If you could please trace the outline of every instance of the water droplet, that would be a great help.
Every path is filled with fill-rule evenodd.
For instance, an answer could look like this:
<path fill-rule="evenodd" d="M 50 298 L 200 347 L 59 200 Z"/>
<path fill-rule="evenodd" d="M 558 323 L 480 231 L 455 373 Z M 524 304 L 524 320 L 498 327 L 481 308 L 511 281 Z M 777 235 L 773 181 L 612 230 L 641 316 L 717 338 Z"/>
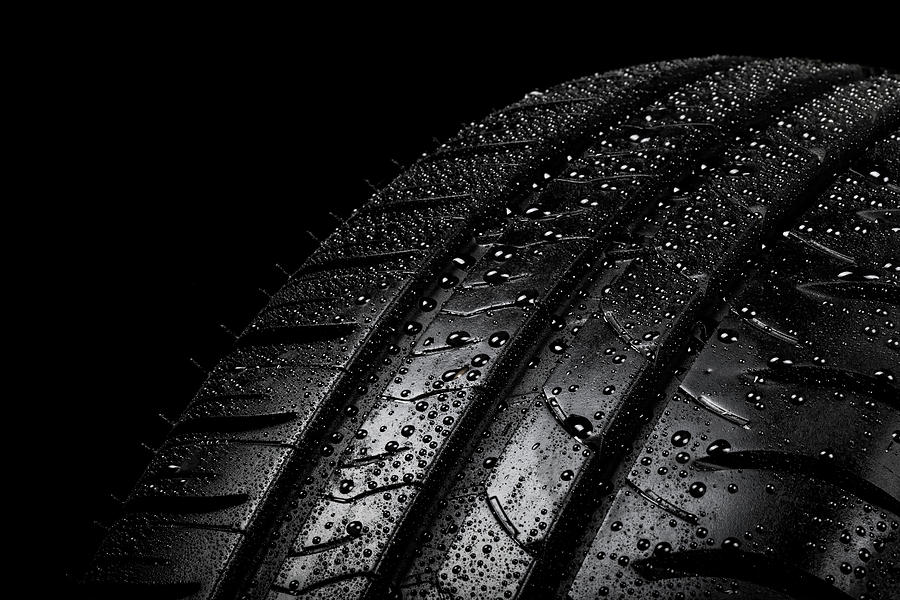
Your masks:
<path fill-rule="evenodd" d="M 563 340 L 557 339 L 551 343 L 549 347 L 550 351 L 556 354 L 561 354 L 565 352 L 568 348 L 567 344 Z"/>
<path fill-rule="evenodd" d="M 707 448 L 707 455 L 713 456 L 728 453 L 731 449 L 731 444 L 726 440 L 722 439 L 718 439 L 709 444 Z"/>
<path fill-rule="evenodd" d="M 401 435 L 405 437 L 409 437 L 414 433 L 415 429 L 416 428 L 412 425 L 405 425 L 401 430 Z"/>
<path fill-rule="evenodd" d="M 670 554 L 672 551 L 672 545 L 669 543 L 664 541 L 657 544 L 654 549 L 654 555 L 659 556 Z"/>
<path fill-rule="evenodd" d="M 503 347 L 501 346 L 505 345 L 510 338 L 509 334 L 505 331 L 499 331 L 494 333 L 489 337 L 488 342 L 489 346 L 496 348 Z"/>
<path fill-rule="evenodd" d="M 420 300 L 419 306 L 422 311 L 427 312 L 435 309 L 437 305 L 437 301 L 433 298 L 427 297 Z"/>
<path fill-rule="evenodd" d="M 695 482 L 690 485 L 688 490 L 690 495 L 696 498 L 700 498 L 705 494 L 706 490 L 706 485 L 701 482 Z"/>
<path fill-rule="evenodd" d="M 560 479 L 564 481 L 568 481 L 572 480 L 574 476 L 574 472 L 571 470 L 566 470 L 561 473 L 560 478 Z"/>
<path fill-rule="evenodd" d="M 722 541 L 722 548 L 728 550 L 736 550 L 740 548 L 741 544 L 740 540 L 733 537 L 729 537 Z"/>
<path fill-rule="evenodd" d="M 583 416 L 575 414 L 571 414 L 564 420 L 564 426 L 569 433 L 576 438 L 583 439 L 591 434 L 593 426 L 589 420 Z"/>
<path fill-rule="evenodd" d="M 414 321 L 407 323 L 404 329 L 404 333 L 408 335 L 414 335 L 420 332 L 423 328 L 422 324 Z"/>
<path fill-rule="evenodd" d="M 363 524 L 359 521 L 351 521 L 346 527 L 346 533 L 352 537 L 359 537 L 363 532 Z"/>
<path fill-rule="evenodd" d="M 518 295 L 515 301 L 515 305 L 521 307 L 529 306 L 534 304 L 538 294 L 537 290 L 530 289 L 524 291 Z"/>
<path fill-rule="evenodd" d="M 495 285 L 502 284 L 509 280 L 510 276 L 509 273 L 496 269 L 491 269 L 486 272 L 484 276 L 484 281 L 490 284 Z"/>
<path fill-rule="evenodd" d="M 499 262 L 503 262 L 510 259 L 515 255 L 515 251 L 512 247 L 506 246 L 496 246 L 490 251 L 489 255 L 492 260 Z"/>
<path fill-rule="evenodd" d="M 719 331 L 717 338 L 722 342 L 728 344 L 737 342 L 739 338 L 739 335 L 737 331 L 733 329 L 724 328 Z"/>
<path fill-rule="evenodd" d="M 452 263 L 456 268 L 464 270 L 471 266 L 475 261 L 474 257 L 470 255 L 460 255 L 452 259 Z"/>
<path fill-rule="evenodd" d="M 687 431 L 683 430 L 679 430 L 672 435 L 671 440 L 672 445 L 678 447 L 682 447 L 688 444 L 691 438 L 691 434 Z"/>
<path fill-rule="evenodd" d="M 495 467 L 498 461 L 497 457 L 489 457 L 485 458 L 482 464 L 484 469 L 491 469 Z"/>
<path fill-rule="evenodd" d="M 447 345 L 457 347 L 462 346 L 470 342 L 472 339 L 469 333 L 465 331 L 458 331 L 450 333 L 447 337 L 446 340 Z"/>
<path fill-rule="evenodd" d="M 354 485 L 353 481 L 349 479 L 343 479 L 339 485 L 339 489 L 340 493 L 345 494 L 349 493 L 353 489 Z"/>
<path fill-rule="evenodd" d="M 824 449 L 819 452 L 819 457 L 825 460 L 832 460 L 836 457 L 833 451 L 829 449 Z"/>
<path fill-rule="evenodd" d="M 490 358 L 487 354 L 478 354 L 471 359 L 471 364 L 476 367 L 483 367 L 489 362 Z"/>

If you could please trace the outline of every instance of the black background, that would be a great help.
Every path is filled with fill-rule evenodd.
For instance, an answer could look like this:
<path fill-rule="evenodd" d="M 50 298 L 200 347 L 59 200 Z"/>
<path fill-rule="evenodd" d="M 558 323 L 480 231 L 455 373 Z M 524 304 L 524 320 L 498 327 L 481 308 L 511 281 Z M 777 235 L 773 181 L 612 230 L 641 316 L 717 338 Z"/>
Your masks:
<path fill-rule="evenodd" d="M 385 183 L 414 159 L 454 133 L 462 123 L 478 119 L 534 90 L 587 74 L 651 60 L 712 54 L 795 55 L 896 67 L 897 55 L 890 33 L 877 27 L 877 14 L 858 24 L 836 18 L 831 26 L 792 23 L 764 15 L 737 15 L 711 25 L 711 15 L 612 14 L 580 15 L 559 6 L 556 17 L 538 15 L 528 26 L 474 16 L 450 22 L 442 15 L 385 23 L 357 15 L 358 25 L 346 25 L 336 13 L 248 20 L 237 14 L 225 24 L 205 15 L 188 21 L 169 14 L 158 27 L 151 15 L 122 17 L 116 27 L 77 35 L 59 48 L 46 75 L 46 131 L 40 140 L 49 168 L 35 184 L 54 201 L 38 208 L 43 228 L 39 244 L 53 248 L 35 269 L 46 290 L 33 299 L 54 325 L 51 352 L 55 366 L 36 383 L 52 416 L 52 478 L 54 554 L 69 577 L 80 573 L 102 533 L 91 521 L 112 519 L 117 509 L 113 496 L 124 497 L 149 457 L 140 444 L 157 445 L 167 428 L 156 413 L 177 417 L 204 377 L 190 359 L 208 367 L 228 349 L 229 339 L 219 323 L 238 333 L 266 299 L 258 288 L 271 289 L 285 279 L 275 263 L 290 271 L 313 249 L 313 236 L 323 237 L 346 215 L 372 193 L 366 181 Z"/>

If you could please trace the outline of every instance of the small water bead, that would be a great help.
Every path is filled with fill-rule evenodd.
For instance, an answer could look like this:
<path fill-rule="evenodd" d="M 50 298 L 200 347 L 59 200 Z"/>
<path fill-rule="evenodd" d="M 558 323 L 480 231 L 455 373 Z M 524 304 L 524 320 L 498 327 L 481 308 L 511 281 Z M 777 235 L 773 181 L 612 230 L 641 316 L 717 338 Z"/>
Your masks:
<path fill-rule="evenodd" d="M 385 450 L 390 453 L 396 452 L 399 450 L 400 446 L 399 442 L 393 440 L 385 443 Z"/>
<path fill-rule="evenodd" d="M 407 335 L 416 335 L 421 331 L 423 327 L 421 323 L 413 321 L 407 323 L 404 329 L 404 333 Z"/>
<path fill-rule="evenodd" d="M 421 412 L 425 411 L 428 407 L 429 406 L 428 402 L 424 400 L 419 400 L 421 401 L 416 402 L 415 406 L 416 410 Z"/>
<path fill-rule="evenodd" d="M 401 435 L 405 437 L 409 437 L 414 433 L 415 429 L 416 428 L 412 425 L 405 425 L 401 430 Z"/>
<path fill-rule="evenodd" d="M 614 385 L 609 385 L 605 387 L 604 387 L 602 391 L 603 395 L 610 395 L 615 392 L 616 389 Z"/>
<path fill-rule="evenodd" d="M 561 480 L 565 481 L 569 481 L 573 479 L 574 477 L 574 472 L 571 470 L 566 470 L 561 473 L 560 478 Z"/>
<path fill-rule="evenodd" d="M 658 543 L 655 547 L 653 553 L 657 556 L 666 555 L 672 553 L 672 545 L 669 543 L 664 541 Z"/>
<path fill-rule="evenodd" d="M 428 312 L 435 309 L 437 305 L 437 301 L 433 298 L 427 297 L 421 299 L 419 303 L 420 310 L 424 312 Z"/>
<path fill-rule="evenodd" d="M 495 467 L 498 461 L 497 457 L 489 457 L 485 458 L 482 464 L 484 469 L 491 469 Z"/>
<path fill-rule="evenodd" d="M 454 275 L 450 274 L 444 274 L 441 278 L 439 285 L 444 289 L 449 289 L 453 287 L 459 283 L 459 278 Z"/>
<path fill-rule="evenodd" d="M 340 493 L 345 494 L 349 493 L 354 487 L 354 482 L 349 479 L 343 479 L 339 485 L 339 489 Z"/>
<path fill-rule="evenodd" d="M 676 455 L 675 459 L 677 463 L 683 464 L 687 463 L 690 459 L 690 455 L 686 452 L 680 452 Z"/>
<path fill-rule="evenodd" d="M 642 538 L 638 540 L 637 545 L 638 550 L 643 551 L 648 550 L 651 544 L 650 540 L 643 538 Z"/>

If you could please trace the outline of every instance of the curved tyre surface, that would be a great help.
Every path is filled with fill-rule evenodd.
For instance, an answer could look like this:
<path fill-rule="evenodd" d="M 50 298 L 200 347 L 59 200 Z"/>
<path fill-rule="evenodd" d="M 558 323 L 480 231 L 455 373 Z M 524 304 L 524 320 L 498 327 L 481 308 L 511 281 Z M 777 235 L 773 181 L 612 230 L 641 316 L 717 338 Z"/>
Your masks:
<path fill-rule="evenodd" d="M 293 598 L 734 598 L 896 598 L 900 593 L 900 403 L 897 384 L 900 331 L 900 77 L 860 66 L 803 61 L 717 57 L 640 66 L 571 82 L 524 99 L 467 128 L 398 177 L 341 225 L 272 298 L 208 377 L 133 490 L 84 581 L 95 597 L 285 600 Z"/>

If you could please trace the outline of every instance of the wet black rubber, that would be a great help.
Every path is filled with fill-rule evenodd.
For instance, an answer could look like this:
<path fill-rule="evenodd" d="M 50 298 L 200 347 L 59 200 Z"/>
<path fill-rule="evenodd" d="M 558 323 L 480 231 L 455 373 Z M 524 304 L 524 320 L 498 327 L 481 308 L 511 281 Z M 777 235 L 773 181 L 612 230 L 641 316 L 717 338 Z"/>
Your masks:
<path fill-rule="evenodd" d="M 526 98 L 470 127 L 404 172 L 338 228 L 274 296 L 209 376 L 134 489 L 84 580 L 93 597 L 217 600 L 448 598 L 897 598 L 900 594 L 900 360 L 900 76 L 862 67 L 791 59 L 773 60 L 717 57 L 646 65 L 578 80 Z"/>

